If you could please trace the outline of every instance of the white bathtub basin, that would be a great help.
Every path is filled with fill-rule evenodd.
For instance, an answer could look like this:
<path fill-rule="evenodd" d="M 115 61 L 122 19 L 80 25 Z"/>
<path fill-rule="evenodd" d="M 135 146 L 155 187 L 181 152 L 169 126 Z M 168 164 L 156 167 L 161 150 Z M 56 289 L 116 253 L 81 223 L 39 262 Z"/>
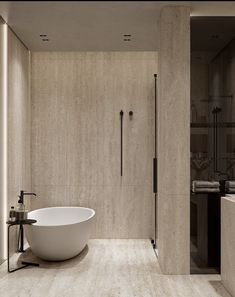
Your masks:
<path fill-rule="evenodd" d="M 25 225 L 26 237 L 31 248 L 34 254 L 45 260 L 54 261 L 62 261 L 73 257 L 79 254 L 85 247 L 88 241 L 92 219 L 96 212 L 92 209 L 81 207 L 51 207 L 49 208 L 42 208 L 28 213 L 28 218 L 37 220 L 37 223 L 30 225 Z"/>

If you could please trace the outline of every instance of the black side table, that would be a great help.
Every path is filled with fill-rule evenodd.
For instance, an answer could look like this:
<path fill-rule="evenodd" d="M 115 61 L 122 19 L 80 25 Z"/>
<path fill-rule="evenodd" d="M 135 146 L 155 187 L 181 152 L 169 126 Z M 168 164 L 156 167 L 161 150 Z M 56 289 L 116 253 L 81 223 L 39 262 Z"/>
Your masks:
<path fill-rule="evenodd" d="M 38 268 L 39 264 L 37 263 L 35 263 L 23 261 L 20 263 L 24 265 L 22 266 L 11 270 L 10 267 L 10 232 L 10 228 L 15 225 L 19 225 L 21 229 L 22 227 L 23 229 L 23 225 L 29 224 L 28 225 L 38 222 L 37 221 L 32 219 L 28 219 L 26 220 L 12 222 L 10 221 L 5 222 L 8 224 L 8 238 L 7 242 L 8 246 L 7 256 L 8 272 L 10 273 L 24 268 L 30 266 L 37 266 Z"/>

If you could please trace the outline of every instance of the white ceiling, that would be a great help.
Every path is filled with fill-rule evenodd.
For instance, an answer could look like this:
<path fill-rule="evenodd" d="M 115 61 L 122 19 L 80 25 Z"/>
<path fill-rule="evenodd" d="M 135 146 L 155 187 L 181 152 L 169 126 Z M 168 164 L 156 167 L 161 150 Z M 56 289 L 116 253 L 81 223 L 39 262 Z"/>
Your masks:
<path fill-rule="evenodd" d="M 202 16 L 235 15 L 235 2 L 229 2 L 223 1 L 217 2 L 195 1 L 90 1 L 0 1 L 0 14 L 30 50 L 37 51 L 44 51 L 53 50 L 62 51 L 66 50 L 81 51 L 110 51 L 114 50 L 119 51 L 150 51 L 158 49 L 158 23 L 160 11 L 163 6 L 170 5 L 186 5 L 191 7 L 191 15 L 196 16 Z M 123 34 L 132 34 L 131 41 L 123 42 Z M 43 42 L 39 34 L 47 34 L 50 42 Z"/>

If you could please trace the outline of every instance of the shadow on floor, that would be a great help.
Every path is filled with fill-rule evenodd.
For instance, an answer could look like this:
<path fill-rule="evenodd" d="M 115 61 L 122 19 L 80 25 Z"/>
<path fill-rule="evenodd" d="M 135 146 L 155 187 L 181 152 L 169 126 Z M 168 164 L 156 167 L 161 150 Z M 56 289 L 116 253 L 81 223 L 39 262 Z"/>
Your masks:
<path fill-rule="evenodd" d="M 227 290 L 226 290 L 221 281 L 217 281 L 213 280 L 214 281 L 209 281 L 209 282 L 212 286 L 219 296 L 224 297 L 232 297 L 232 294 L 231 296 Z"/>
<path fill-rule="evenodd" d="M 71 268 L 76 266 L 81 262 L 82 262 L 88 253 L 89 249 L 87 244 L 80 254 L 70 259 L 63 261 L 46 261 L 39 258 L 33 254 L 30 248 L 27 249 L 26 252 L 20 255 L 17 261 L 18 265 L 20 266 L 21 261 L 27 261 L 32 262 L 39 263 L 40 267 L 39 268 L 55 269 L 60 269 Z"/>
<path fill-rule="evenodd" d="M 191 236 L 190 245 L 190 274 L 219 274 L 219 268 L 212 267 L 208 267 L 206 263 L 200 258 L 196 244 L 196 240 L 195 238 Z"/>

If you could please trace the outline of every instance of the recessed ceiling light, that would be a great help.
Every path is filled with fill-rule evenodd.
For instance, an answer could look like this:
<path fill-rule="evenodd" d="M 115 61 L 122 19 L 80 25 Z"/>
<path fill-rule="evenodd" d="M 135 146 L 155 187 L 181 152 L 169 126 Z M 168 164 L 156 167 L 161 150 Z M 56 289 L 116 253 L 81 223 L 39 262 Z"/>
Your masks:
<path fill-rule="evenodd" d="M 50 40 L 47 38 L 43 38 L 42 41 L 47 42 Z"/>
<path fill-rule="evenodd" d="M 47 37 L 47 34 L 40 34 L 40 37 Z"/>
<path fill-rule="evenodd" d="M 131 37 L 131 34 L 123 34 L 124 37 Z"/>
<path fill-rule="evenodd" d="M 126 38 L 122 40 L 126 41 L 131 41 L 131 39 L 129 38 Z"/>
<path fill-rule="evenodd" d="M 218 39 L 219 37 L 219 35 L 215 34 L 210 37 L 213 39 Z"/>

